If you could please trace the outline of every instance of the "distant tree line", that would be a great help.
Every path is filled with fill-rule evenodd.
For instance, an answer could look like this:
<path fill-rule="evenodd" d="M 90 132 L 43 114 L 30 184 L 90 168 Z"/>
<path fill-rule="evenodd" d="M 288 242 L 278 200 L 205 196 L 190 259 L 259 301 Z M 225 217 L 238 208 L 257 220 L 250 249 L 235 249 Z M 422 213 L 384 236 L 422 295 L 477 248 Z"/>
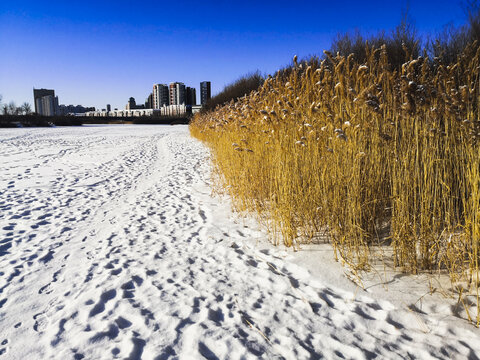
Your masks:
<path fill-rule="evenodd" d="M 252 91 L 258 89 L 263 83 L 265 79 L 259 71 L 247 74 L 241 77 L 232 83 L 224 87 L 224 89 L 218 94 L 210 99 L 207 103 L 202 109 L 203 112 L 212 110 L 219 105 L 232 101 L 236 101 L 237 99 L 242 97 L 248 94 Z"/>
<path fill-rule="evenodd" d="M 78 126 L 82 125 L 83 120 L 79 118 L 63 116 L 64 117 L 46 117 L 32 113 L 28 115 L 14 114 L 6 114 L 0 115 L 0 128 L 25 127 L 40 127 L 63 126 Z"/>
<path fill-rule="evenodd" d="M 2 99 L 3 99 L 2 95 L 0 95 L 0 114 L 5 115 L 28 115 L 32 114 L 32 109 L 31 105 L 27 102 L 25 102 L 21 105 L 20 106 L 16 106 L 15 102 L 12 101 L 7 104 L 8 103 L 2 103 Z"/>

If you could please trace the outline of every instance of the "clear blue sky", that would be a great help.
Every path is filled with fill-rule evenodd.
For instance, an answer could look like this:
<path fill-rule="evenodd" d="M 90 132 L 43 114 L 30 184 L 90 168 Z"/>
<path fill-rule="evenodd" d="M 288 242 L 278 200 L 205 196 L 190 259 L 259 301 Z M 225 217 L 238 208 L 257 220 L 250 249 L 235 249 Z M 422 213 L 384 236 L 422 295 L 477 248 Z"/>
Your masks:
<path fill-rule="evenodd" d="M 139 102 L 143 102 L 152 89 L 152 84 L 179 81 L 196 88 L 198 97 L 200 81 L 211 80 L 214 94 L 241 75 L 258 69 L 263 73 L 272 73 L 290 62 L 294 54 L 303 57 L 320 53 L 328 47 L 337 33 L 357 28 L 369 32 L 383 29 L 390 31 L 400 22 L 402 12 L 407 6 L 407 1 L 248 1 L 239 2 L 227 1 L 101 1 L 67 1 L 22 1 L 0 0 L 0 92 L 4 102 L 14 101 L 18 104 L 25 102 L 33 103 L 32 87 L 55 89 L 61 103 L 104 108 L 107 103 L 122 109 L 131 95 Z M 409 13 L 421 33 L 440 31 L 446 23 L 464 24 L 466 17 L 459 1 L 437 0 L 433 1 L 411 1 Z"/>

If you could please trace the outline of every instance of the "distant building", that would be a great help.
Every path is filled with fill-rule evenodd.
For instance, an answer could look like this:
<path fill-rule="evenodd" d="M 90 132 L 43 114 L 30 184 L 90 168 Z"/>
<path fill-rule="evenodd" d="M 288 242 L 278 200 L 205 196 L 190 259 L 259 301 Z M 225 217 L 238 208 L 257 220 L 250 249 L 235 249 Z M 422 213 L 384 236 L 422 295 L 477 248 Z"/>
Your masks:
<path fill-rule="evenodd" d="M 211 82 L 209 81 L 204 81 L 200 83 L 200 95 L 201 105 L 205 105 L 207 102 L 211 97 Z"/>
<path fill-rule="evenodd" d="M 150 93 L 150 94 L 147 98 L 145 102 L 145 108 L 147 109 L 151 109 L 155 108 L 153 106 L 153 93 Z"/>
<path fill-rule="evenodd" d="M 159 109 L 163 107 L 164 106 L 169 105 L 169 87 L 165 84 L 154 84 L 153 87 L 152 97 L 153 103 L 153 109 Z"/>
<path fill-rule="evenodd" d="M 37 102 L 37 100 L 42 98 L 42 97 L 50 95 L 55 96 L 55 94 L 54 90 L 46 89 L 35 89 L 34 87 L 33 91 L 34 99 L 35 112 L 38 114 L 40 114 L 41 113 L 39 107 L 40 105 L 41 107 L 41 102 Z"/>
<path fill-rule="evenodd" d="M 133 117 L 148 116 L 152 117 L 171 116 L 185 116 L 190 113 L 194 111 L 198 111 L 198 109 L 194 109 L 194 107 L 183 105 L 165 105 L 158 109 L 145 109 L 143 108 L 119 110 L 116 109 L 113 111 L 108 112 L 103 110 L 87 112 L 84 116 L 103 117 Z M 199 108 L 198 106 L 195 108 Z"/>
<path fill-rule="evenodd" d="M 202 105 L 192 105 L 191 108 L 192 115 L 193 114 L 200 112 L 201 108 L 202 110 Z"/>
<path fill-rule="evenodd" d="M 52 95 L 48 95 L 40 98 L 37 98 L 35 102 L 36 112 L 41 115 L 46 116 L 54 116 L 58 114 L 58 97 Z"/>
<path fill-rule="evenodd" d="M 90 111 L 95 111 L 95 107 L 85 107 L 81 105 L 75 105 L 77 106 L 71 105 L 65 105 L 61 104 L 58 108 L 57 115 L 81 114 L 83 114 Z"/>
<path fill-rule="evenodd" d="M 125 108 L 127 110 L 144 109 L 145 109 L 145 106 L 143 105 L 137 105 L 135 99 L 132 97 L 130 97 L 128 102 Z"/>
<path fill-rule="evenodd" d="M 128 110 L 135 109 L 136 107 L 136 102 L 134 98 L 132 97 L 130 97 L 125 109 Z"/>
<path fill-rule="evenodd" d="M 41 115 L 45 114 L 43 108 L 44 110 L 42 99 L 42 97 L 35 99 L 35 113 Z"/>
<path fill-rule="evenodd" d="M 58 97 L 55 96 L 54 90 L 46 89 L 37 89 L 33 88 L 35 111 L 37 114 L 47 116 L 53 116 L 57 114 L 58 110 Z"/>
<path fill-rule="evenodd" d="M 34 98 L 35 112 L 40 115 L 47 116 L 54 116 L 74 114 L 83 114 L 90 111 L 95 111 L 95 107 L 85 107 L 81 105 L 65 105 L 63 104 L 59 105 L 58 96 L 55 96 L 54 90 L 46 89 L 37 89 L 33 89 L 34 94 Z M 108 108 L 111 105 L 107 105 Z"/>
<path fill-rule="evenodd" d="M 111 111 L 111 105 L 109 104 L 106 105 L 106 110 L 107 112 Z"/>
<path fill-rule="evenodd" d="M 186 87 L 186 95 L 185 104 L 188 105 L 196 105 L 196 88 Z"/>
<path fill-rule="evenodd" d="M 170 105 L 181 105 L 185 104 L 185 101 L 186 89 L 184 84 L 180 82 L 169 83 L 169 92 L 170 102 L 169 100 Z"/>

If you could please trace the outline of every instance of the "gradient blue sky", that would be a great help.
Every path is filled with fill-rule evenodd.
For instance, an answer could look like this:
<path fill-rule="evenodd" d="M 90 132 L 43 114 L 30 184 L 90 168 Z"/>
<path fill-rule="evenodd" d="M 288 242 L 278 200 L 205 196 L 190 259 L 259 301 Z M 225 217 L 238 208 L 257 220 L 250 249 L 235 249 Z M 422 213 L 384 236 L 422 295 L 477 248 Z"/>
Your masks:
<path fill-rule="evenodd" d="M 0 0 L 0 92 L 4 102 L 14 101 L 19 104 L 25 101 L 33 103 L 32 87 L 55 89 L 61 103 L 104 108 L 107 103 L 122 109 L 131 95 L 139 102 L 143 102 L 150 92 L 153 84 L 179 81 L 196 88 L 198 96 L 200 81 L 211 80 L 214 94 L 241 75 L 258 69 L 263 73 L 272 73 L 290 62 L 294 53 L 301 57 L 320 53 L 328 47 L 337 33 L 357 28 L 363 31 L 372 32 L 380 29 L 391 30 L 400 22 L 402 12 L 407 6 L 407 1 L 245 1 L 241 2 L 223 1 L 87 1 L 19 1 Z M 409 13 L 421 34 L 438 31 L 449 22 L 458 25 L 465 23 L 466 17 L 459 1 L 438 0 L 434 1 L 411 1 Z"/>

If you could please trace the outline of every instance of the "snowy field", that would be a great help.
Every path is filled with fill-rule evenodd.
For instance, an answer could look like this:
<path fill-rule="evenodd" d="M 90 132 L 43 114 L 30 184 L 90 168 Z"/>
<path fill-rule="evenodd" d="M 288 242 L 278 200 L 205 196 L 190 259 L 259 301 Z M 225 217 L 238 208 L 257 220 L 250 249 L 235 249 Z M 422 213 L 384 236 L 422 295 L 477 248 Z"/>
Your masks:
<path fill-rule="evenodd" d="M 480 331 L 452 315 L 452 307 L 432 298 L 430 305 L 410 310 L 407 301 L 410 290 L 403 285 L 396 294 L 373 285 L 370 291 L 360 290 L 345 278 L 342 267 L 333 261 L 331 250 L 308 252 L 304 266 L 299 255 L 269 245 L 266 237 L 251 220 L 242 220 L 232 215 L 227 199 L 211 197 L 208 154 L 203 145 L 190 137 L 186 126 L 125 126 L 33 129 L 0 129 L 0 359 L 314 359 L 318 358 L 377 359 L 477 359 L 480 355 Z"/>

